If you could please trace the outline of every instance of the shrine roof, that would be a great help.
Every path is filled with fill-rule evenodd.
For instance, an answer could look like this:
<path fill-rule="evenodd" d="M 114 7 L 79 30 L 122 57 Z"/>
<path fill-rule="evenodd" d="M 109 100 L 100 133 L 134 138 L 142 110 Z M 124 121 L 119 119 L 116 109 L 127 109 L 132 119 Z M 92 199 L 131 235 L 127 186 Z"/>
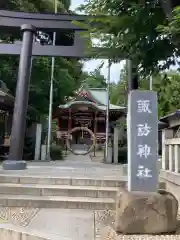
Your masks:
<path fill-rule="evenodd" d="M 59 108 L 63 108 L 64 109 L 69 108 L 73 105 L 90 105 L 95 108 L 100 109 L 98 110 L 104 111 L 106 110 L 107 100 L 107 93 L 106 89 L 102 88 L 88 88 L 82 87 L 78 92 L 76 97 L 64 105 L 60 105 Z M 126 107 L 114 105 L 110 103 L 109 108 L 110 110 L 123 111 L 127 108 Z M 80 98 L 82 99 L 77 99 Z"/>
<path fill-rule="evenodd" d="M 179 119 L 180 113 L 180 109 L 179 109 L 174 112 L 170 113 L 167 115 L 160 118 L 160 121 L 163 122 L 167 123 L 173 119 L 178 117 Z"/>
<path fill-rule="evenodd" d="M 0 81 L 0 110 L 11 112 L 13 112 L 14 106 L 15 97 L 11 94 L 9 89 L 7 87 L 5 82 L 1 80 Z M 36 121 L 36 120 L 39 121 L 39 117 L 40 115 L 38 111 L 33 107 L 29 105 L 28 104 L 27 114 L 27 118 Z"/>

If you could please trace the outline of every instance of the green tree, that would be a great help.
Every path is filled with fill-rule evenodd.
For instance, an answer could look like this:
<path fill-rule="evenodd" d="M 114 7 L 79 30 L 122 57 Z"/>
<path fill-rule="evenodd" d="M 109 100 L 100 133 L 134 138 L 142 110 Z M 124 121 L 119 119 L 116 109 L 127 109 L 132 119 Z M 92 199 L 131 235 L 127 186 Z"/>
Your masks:
<path fill-rule="evenodd" d="M 179 85 L 180 80 L 180 76 L 179 72 L 175 71 L 168 71 L 170 72 L 158 74 L 154 76 L 153 77 L 153 90 L 157 92 L 158 98 L 158 105 L 159 117 L 165 116 L 171 112 L 173 112 L 180 108 L 180 94 L 179 96 L 180 88 L 180 83 Z M 148 79 L 144 79 L 141 83 L 141 88 L 144 89 L 148 89 L 149 80 Z"/>
<path fill-rule="evenodd" d="M 157 74 L 152 75 L 153 81 L 153 90 L 157 92 L 158 100 L 158 111 L 159 117 L 165 116 L 166 115 L 177 110 L 178 109 L 180 109 L 180 94 L 179 96 L 180 88 L 180 73 L 177 71 L 170 71 L 166 72 L 162 72 Z M 116 105 L 127 106 L 128 87 L 127 84 L 127 75 L 126 68 L 124 68 L 121 73 L 120 79 L 118 83 L 116 83 L 112 84 L 111 88 L 110 97 L 112 103 Z M 141 77 L 139 83 L 140 81 L 140 86 L 139 88 L 143 90 L 149 90 L 149 85 L 150 81 L 149 77 Z"/>
<path fill-rule="evenodd" d="M 128 87 L 127 80 L 127 72 L 125 67 L 121 72 L 120 76 L 120 80 L 116 83 L 111 84 L 110 96 L 110 100 L 112 104 L 123 106 L 126 106 L 127 104 Z"/>
<path fill-rule="evenodd" d="M 55 60 L 54 88 L 53 97 L 54 95 L 53 107 L 56 108 L 60 104 L 64 103 L 66 98 L 71 95 L 73 95 L 75 90 L 80 86 L 82 78 L 82 64 L 78 62 L 78 59 L 74 59 L 57 57 Z M 33 58 L 31 80 L 29 99 L 29 104 L 36 108 L 42 115 L 47 114 L 48 110 L 49 100 L 50 78 L 51 72 L 51 58 L 43 57 Z M 15 0 L 3 0 L 0 4 L 0 8 L 11 10 L 18 10 L 38 12 L 54 12 L 54 0 Z M 0 79 L 6 83 L 11 93 L 15 96 L 15 90 L 16 86 L 17 76 L 19 61 L 19 57 L 13 56 L 4 56 L 0 55 Z M 64 12 L 68 11 L 70 1 L 61 0 L 63 1 L 58 1 L 58 12 Z M 9 42 L 10 40 L 9 36 L 1 33 L 0 35 L 0 39 L 4 39 L 4 41 Z M 14 33 L 11 37 L 11 41 L 14 38 L 18 39 L 19 36 L 15 36 Z"/>
<path fill-rule="evenodd" d="M 96 69 L 92 72 L 88 73 L 84 73 L 84 79 L 85 77 L 84 81 L 89 88 L 106 88 L 106 81 L 105 77 L 101 74 L 100 69 Z"/>
<path fill-rule="evenodd" d="M 53 96 L 53 105 L 54 109 L 60 104 L 64 104 L 68 97 L 73 95 L 75 90 L 80 87 L 81 81 L 81 65 L 77 63 L 77 61 L 72 62 L 72 61 L 65 58 L 56 58 L 55 61 L 54 82 L 53 89 L 54 87 Z M 51 58 L 38 58 L 34 60 L 32 71 L 31 81 L 30 96 L 29 103 L 37 108 L 40 112 L 44 113 L 44 114 L 48 112 L 49 104 L 49 95 L 51 72 Z M 41 80 L 38 82 L 38 78 Z"/>
<path fill-rule="evenodd" d="M 1 0 L 0 5 L 0 9 L 13 10 L 27 11 L 36 12 L 54 12 L 55 7 L 54 4 L 55 1 L 53 0 L 14 0 Z M 68 10 L 70 6 L 71 2 L 70 0 L 59 0 L 57 1 L 58 7 L 58 12 L 64 12 Z"/>
<path fill-rule="evenodd" d="M 177 51 L 179 56 L 180 48 L 179 49 L 180 44 L 180 6 L 177 6 L 172 13 L 172 15 L 170 19 L 169 20 L 168 25 L 163 25 L 159 26 L 159 30 L 165 35 L 177 46 Z M 177 62 L 179 63 L 178 60 Z"/>
<path fill-rule="evenodd" d="M 114 60 L 131 58 L 138 67 L 139 72 L 147 75 L 152 72 L 158 72 L 166 68 L 175 63 L 176 57 L 179 57 L 179 46 L 170 38 L 168 34 L 164 34 L 164 32 L 160 31 L 159 26 L 168 26 L 168 25 L 172 18 L 171 13 L 173 7 L 179 5 L 179 1 L 175 0 L 172 1 L 172 7 L 168 6 L 168 1 L 160 0 L 146 0 L 142 1 L 128 0 L 88 0 L 82 7 L 86 14 L 93 15 L 93 18 L 89 18 L 88 22 L 92 23 L 88 31 L 92 33 L 91 35 L 101 40 L 101 45 L 105 48 L 111 48 L 105 53 Z"/>

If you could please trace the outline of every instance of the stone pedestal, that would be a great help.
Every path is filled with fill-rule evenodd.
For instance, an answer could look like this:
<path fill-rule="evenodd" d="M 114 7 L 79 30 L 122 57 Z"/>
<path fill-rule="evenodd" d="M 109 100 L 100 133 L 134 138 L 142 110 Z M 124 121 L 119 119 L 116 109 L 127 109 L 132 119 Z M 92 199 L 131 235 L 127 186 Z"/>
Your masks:
<path fill-rule="evenodd" d="M 42 124 L 37 124 L 36 127 L 36 137 L 35 152 L 35 158 L 33 159 L 38 160 L 40 159 L 41 151 L 41 142 L 42 128 Z"/>
<path fill-rule="evenodd" d="M 2 166 L 4 170 L 23 170 L 27 168 L 27 164 L 26 161 L 20 160 L 7 160 L 3 161 L 3 162 Z"/>
<path fill-rule="evenodd" d="M 46 159 L 47 161 L 47 146 L 45 145 L 41 145 L 41 160 L 45 161 Z"/>
<path fill-rule="evenodd" d="M 131 234 L 155 234 L 168 233 L 175 232 L 177 227 L 177 222 L 178 202 L 176 198 L 171 193 L 160 189 L 158 193 L 142 192 L 129 192 L 124 190 L 119 198 L 117 202 L 116 210 L 115 229 L 116 233 Z"/>
<path fill-rule="evenodd" d="M 112 147 L 108 147 L 108 152 L 106 162 L 108 164 L 112 164 L 112 158 L 113 148 Z"/>
<path fill-rule="evenodd" d="M 119 133 L 119 129 L 116 125 L 114 128 L 114 136 L 113 151 L 113 162 L 116 164 L 118 164 L 118 141 Z"/>

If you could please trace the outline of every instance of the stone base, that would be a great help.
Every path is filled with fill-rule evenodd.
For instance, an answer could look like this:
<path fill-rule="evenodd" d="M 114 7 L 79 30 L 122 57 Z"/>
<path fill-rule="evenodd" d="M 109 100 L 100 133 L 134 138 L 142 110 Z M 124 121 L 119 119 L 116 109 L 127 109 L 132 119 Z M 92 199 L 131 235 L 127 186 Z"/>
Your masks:
<path fill-rule="evenodd" d="M 4 170 L 25 170 L 27 168 L 27 164 L 26 161 L 20 160 L 7 160 L 3 161 L 3 162 L 2 166 Z"/>
<path fill-rule="evenodd" d="M 160 189 L 158 193 L 138 192 L 129 192 L 126 190 L 121 193 L 118 199 L 116 209 L 115 230 L 116 232 L 126 234 L 154 234 L 171 233 L 176 231 L 177 227 L 177 223 L 178 201 L 171 193 Z"/>

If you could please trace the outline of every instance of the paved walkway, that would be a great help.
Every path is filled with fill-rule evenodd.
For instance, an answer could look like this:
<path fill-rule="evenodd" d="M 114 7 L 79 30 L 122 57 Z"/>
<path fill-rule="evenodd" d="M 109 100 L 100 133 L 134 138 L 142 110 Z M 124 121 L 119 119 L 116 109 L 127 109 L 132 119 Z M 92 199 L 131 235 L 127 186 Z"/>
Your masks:
<path fill-rule="evenodd" d="M 38 213 L 26 227 L 23 227 L 18 220 L 14 221 L 15 224 L 2 222 L 0 225 L 0 228 L 7 228 L 21 230 L 22 232 L 26 232 L 30 234 L 36 234 L 44 238 L 48 238 L 51 240 L 100 240 L 100 233 L 103 227 L 107 224 L 113 225 L 114 219 L 114 213 L 110 211 L 96 211 L 86 210 L 52 209 L 41 209 Z"/>
<path fill-rule="evenodd" d="M 105 226 L 113 226 L 115 219 L 115 212 L 106 210 L 102 211 L 67 209 L 34 209 L 10 208 L 0 207 L 0 228 L 20 229 L 23 231 L 40 235 L 45 238 L 48 238 L 52 240 L 97 240 L 104 239 L 115 240 L 117 236 L 108 233 L 105 238 L 100 238 L 100 234 L 103 230 Z M 118 165 L 112 165 L 100 163 L 99 161 L 94 161 L 88 156 L 79 156 L 70 154 L 64 161 L 44 162 L 32 162 L 28 164 L 28 169 L 21 171 L 8 171 L 0 170 L 0 175 L 17 175 L 54 177 L 81 178 L 110 179 L 126 179 L 126 176 L 122 176 L 123 173 L 122 166 Z M 180 239 L 180 237 L 174 236 L 148 236 L 140 235 L 126 236 L 122 235 L 117 239 L 121 240 L 138 239 L 138 240 L 147 239 L 151 240 L 158 239 Z"/>
<path fill-rule="evenodd" d="M 19 227 L 24 227 L 26 231 L 40 233 L 44 237 L 48 237 L 53 240 L 99 240 L 99 232 L 101 227 L 100 220 L 110 219 L 107 221 L 112 221 L 112 217 L 110 217 L 113 212 L 109 211 L 101 211 L 74 209 L 37 209 L 39 210 L 31 209 L 27 210 L 15 208 L 0 208 L 0 217 L 2 217 L 3 227 L 4 223 L 8 227 L 15 226 Z M 120 179 L 122 174 L 122 167 L 120 166 L 103 164 L 97 161 L 93 162 L 89 155 L 81 156 L 69 154 L 64 161 L 42 162 L 32 162 L 28 164 L 28 169 L 21 171 L 8 171 L 0 170 L 0 175 L 6 174 L 11 175 L 41 176 L 56 177 L 79 178 L 112 179 Z M 23 225 L 22 219 L 27 218 L 28 214 L 31 216 L 36 212 L 36 214 L 31 221 L 27 219 L 25 222 L 26 226 Z M 10 215 L 14 212 L 14 218 Z M 5 218 L 4 216 L 11 216 L 11 220 L 9 217 Z"/>
<path fill-rule="evenodd" d="M 34 234 L 50 240 L 146 240 L 180 240 L 180 226 L 177 231 L 176 235 L 120 235 L 118 236 L 112 228 L 114 224 L 115 220 L 115 212 L 111 211 L 96 211 L 86 210 L 52 209 L 41 209 L 38 213 L 26 227 L 22 227 L 17 220 L 14 224 L 8 223 L 4 223 L 0 224 L 0 228 L 8 228 L 16 230 L 16 229 L 30 234 Z"/>
<path fill-rule="evenodd" d="M 25 175 L 32 176 L 40 176 L 40 175 L 56 177 L 65 177 L 74 178 L 78 177 L 81 178 L 85 177 L 86 178 L 109 179 L 119 179 L 123 174 L 123 170 L 121 165 L 118 165 L 106 164 L 98 162 L 99 161 L 92 162 L 91 158 L 89 155 L 81 156 L 70 154 L 64 159 L 66 160 L 58 161 L 44 162 L 46 161 L 33 162 L 33 161 L 28 163 L 28 167 L 26 170 L 18 171 L 6 171 L 2 169 L 0 169 L 0 174 L 15 175 L 19 174 L 23 176 Z"/>
<path fill-rule="evenodd" d="M 30 230 L 32 228 L 38 229 L 38 231 L 45 232 L 52 237 L 53 240 L 87 240 L 91 240 L 95 239 L 94 220 L 94 212 L 92 211 L 84 210 L 80 210 L 58 209 L 41 209 L 39 213 L 40 214 L 37 214 L 33 220 L 27 228 Z"/>

